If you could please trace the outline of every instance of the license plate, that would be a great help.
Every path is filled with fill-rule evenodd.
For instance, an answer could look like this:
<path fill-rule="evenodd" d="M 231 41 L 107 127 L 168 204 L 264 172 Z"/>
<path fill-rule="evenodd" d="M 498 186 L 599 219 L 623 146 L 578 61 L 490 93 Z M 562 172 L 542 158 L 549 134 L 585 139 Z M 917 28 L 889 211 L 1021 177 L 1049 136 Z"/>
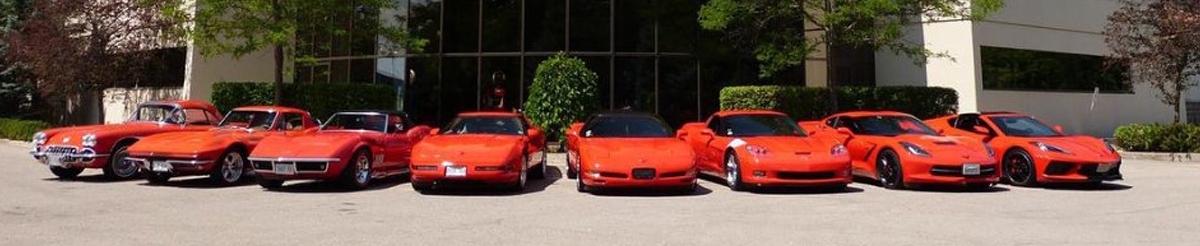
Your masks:
<path fill-rule="evenodd" d="M 1101 173 L 1110 171 L 1115 165 L 1114 163 L 1106 163 L 1104 164 L 1099 164 L 1097 168 L 1097 172 L 1101 172 Z"/>
<path fill-rule="evenodd" d="M 963 174 L 966 175 L 980 175 L 981 173 L 981 166 L 978 164 L 964 164 L 963 167 Z"/>
<path fill-rule="evenodd" d="M 446 166 L 445 176 L 450 177 L 465 177 L 467 173 L 467 169 L 466 167 L 458 166 Z"/>
<path fill-rule="evenodd" d="M 47 164 L 51 166 L 61 167 L 65 165 L 64 164 L 61 156 L 48 156 L 46 157 L 47 161 Z"/>
<path fill-rule="evenodd" d="M 151 170 L 155 172 L 170 172 L 172 167 L 170 163 L 163 161 L 154 161 L 151 166 L 152 166 Z"/>
<path fill-rule="evenodd" d="M 275 174 L 286 175 L 294 175 L 296 172 L 295 164 L 291 163 L 276 163 L 273 167 L 273 171 Z"/>

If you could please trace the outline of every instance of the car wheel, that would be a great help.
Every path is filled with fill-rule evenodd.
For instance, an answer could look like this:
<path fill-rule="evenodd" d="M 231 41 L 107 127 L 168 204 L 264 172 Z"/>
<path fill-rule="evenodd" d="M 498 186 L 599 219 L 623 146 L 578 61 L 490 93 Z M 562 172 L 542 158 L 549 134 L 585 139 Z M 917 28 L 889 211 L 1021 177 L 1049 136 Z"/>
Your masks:
<path fill-rule="evenodd" d="M 433 182 L 412 182 L 412 186 L 415 191 L 420 192 L 425 192 L 429 191 L 433 189 Z"/>
<path fill-rule="evenodd" d="M 262 187 L 268 189 L 276 189 L 282 187 L 282 186 L 285 181 L 283 180 L 279 180 L 269 179 L 261 177 L 256 177 L 255 179 L 258 184 Z"/>
<path fill-rule="evenodd" d="M 108 162 L 102 169 L 106 178 L 113 180 L 122 180 L 136 177 L 139 173 L 139 167 L 131 162 L 124 161 L 128 156 L 128 152 L 127 150 L 129 145 L 124 145 L 115 149 Z"/>
<path fill-rule="evenodd" d="M 567 152 L 567 168 L 566 175 L 568 179 L 574 179 L 578 178 L 578 169 L 574 167 L 575 165 L 571 162 L 570 153 L 571 152 Z"/>
<path fill-rule="evenodd" d="M 1026 151 L 1019 149 L 1014 149 L 1006 154 L 1003 162 L 1004 168 L 1004 175 L 1010 184 L 1021 186 L 1031 186 L 1036 185 L 1037 181 L 1035 176 L 1036 172 L 1036 168 L 1031 157 Z"/>
<path fill-rule="evenodd" d="M 577 191 L 582 193 L 586 193 L 590 191 L 592 187 L 590 187 L 584 183 L 583 179 L 585 179 L 583 177 L 579 177 L 575 180 L 577 180 Z"/>
<path fill-rule="evenodd" d="M 148 182 L 152 184 L 163 184 L 167 183 L 172 176 L 168 173 L 148 172 L 145 175 Z"/>
<path fill-rule="evenodd" d="M 77 177 L 85 169 L 81 168 L 72 168 L 62 167 L 50 166 L 50 171 L 60 179 L 71 179 Z"/>
<path fill-rule="evenodd" d="M 212 168 L 210 172 L 210 180 L 217 185 L 224 186 L 232 185 L 238 182 L 245 172 L 247 160 L 244 154 L 236 150 L 229 150 L 221 156 Z"/>
<path fill-rule="evenodd" d="M 742 180 L 741 175 L 742 174 L 741 169 L 740 162 L 737 157 L 736 153 L 731 151 L 726 154 L 725 161 L 725 172 L 727 185 L 731 190 L 736 191 L 742 191 L 747 190 Z"/>
<path fill-rule="evenodd" d="M 882 186 L 888 189 L 901 189 L 905 187 L 902 167 L 898 157 L 895 152 L 889 149 L 885 149 L 878 154 L 877 161 L 877 177 Z"/>
<path fill-rule="evenodd" d="M 543 151 L 542 157 L 542 161 L 535 169 L 534 168 L 532 173 L 530 173 L 531 177 L 537 179 L 545 179 L 547 175 L 547 161 L 545 161 L 545 155 Z"/>
<path fill-rule="evenodd" d="M 528 177 L 530 176 L 529 167 L 529 159 L 527 155 L 522 158 L 521 167 L 520 172 L 519 170 L 518 180 L 508 188 L 512 191 L 523 191 L 526 185 Z"/>
<path fill-rule="evenodd" d="M 351 160 L 344 168 L 340 179 L 346 187 L 353 189 L 358 190 L 367 188 L 372 178 L 371 167 L 371 161 L 370 152 L 365 150 L 361 150 L 356 152 Z"/>

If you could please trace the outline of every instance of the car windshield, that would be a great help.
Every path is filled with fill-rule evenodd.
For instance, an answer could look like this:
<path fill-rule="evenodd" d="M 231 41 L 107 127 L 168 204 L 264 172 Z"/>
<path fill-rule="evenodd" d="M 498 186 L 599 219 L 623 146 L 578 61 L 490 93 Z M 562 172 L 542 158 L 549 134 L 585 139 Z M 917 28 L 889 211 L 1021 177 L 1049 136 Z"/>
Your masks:
<path fill-rule="evenodd" d="M 669 137 L 673 137 L 669 126 L 657 118 L 644 116 L 608 116 L 594 119 L 588 124 L 583 133 L 585 137 L 615 138 L 626 137 L 647 137 L 652 138 Z"/>
<path fill-rule="evenodd" d="M 1027 116 L 996 116 L 994 117 L 989 117 L 996 126 L 1007 135 L 1023 137 L 1047 137 L 1062 136 L 1062 134 L 1052 128 L 1037 120 Z"/>
<path fill-rule="evenodd" d="M 868 116 L 849 119 L 847 126 L 856 134 L 893 136 L 905 134 L 937 135 L 937 133 L 918 119 L 910 116 Z"/>
<path fill-rule="evenodd" d="M 459 134 L 491 134 L 514 135 L 525 135 L 525 130 L 521 120 L 516 117 L 492 116 L 472 116 L 468 117 L 459 117 L 452 121 L 445 129 L 442 134 L 450 135 Z"/>
<path fill-rule="evenodd" d="M 231 111 L 223 120 L 219 125 L 222 128 L 237 128 L 259 130 L 270 130 L 272 127 L 275 120 L 275 114 L 270 112 L 254 111 Z"/>
<path fill-rule="evenodd" d="M 386 132 L 387 116 L 382 114 L 364 113 L 341 113 L 333 115 L 321 128 L 321 130 L 364 130 Z"/>
<path fill-rule="evenodd" d="M 723 118 L 724 124 L 723 134 L 727 136 L 749 137 L 756 136 L 804 136 L 803 131 L 800 131 L 796 122 L 789 117 L 781 115 L 736 115 Z"/>
<path fill-rule="evenodd" d="M 185 119 L 183 112 L 175 107 L 170 105 L 143 105 L 138 108 L 136 112 L 130 120 L 131 121 L 137 121 L 160 122 L 171 124 L 182 124 Z"/>

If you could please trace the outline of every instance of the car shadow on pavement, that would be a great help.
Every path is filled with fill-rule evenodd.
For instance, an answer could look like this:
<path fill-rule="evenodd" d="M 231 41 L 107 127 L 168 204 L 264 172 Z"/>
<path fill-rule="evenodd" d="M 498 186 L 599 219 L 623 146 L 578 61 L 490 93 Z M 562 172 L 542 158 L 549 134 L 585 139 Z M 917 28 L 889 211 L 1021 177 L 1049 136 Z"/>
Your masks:
<path fill-rule="evenodd" d="M 798 195 L 810 194 L 814 195 L 823 194 L 843 194 L 860 193 L 866 191 L 863 189 L 851 186 L 844 187 L 814 187 L 792 186 L 781 186 L 779 187 L 748 187 L 746 191 L 755 194 L 766 194 L 789 195 L 793 194 Z M 725 180 L 719 177 L 707 175 L 700 175 L 699 177 L 703 180 L 710 182 L 719 187 L 728 189 L 728 186 Z"/>
<path fill-rule="evenodd" d="M 545 177 L 541 179 L 531 179 L 527 180 L 526 187 L 519 191 L 506 190 L 498 186 L 470 185 L 465 184 L 455 185 L 438 185 L 432 190 L 421 192 L 422 195 L 449 196 L 513 196 L 534 193 L 543 191 L 552 184 L 563 178 L 563 172 L 556 166 L 547 166 Z"/>
<path fill-rule="evenodd" d="M 79 176 L 72 178 L 67 178 L 51 177 L 42 179 L 45 181 L 70 182 L 100 183 L 128 182 L 131 181 L 146 181 L 143 177 L 139 176 L 134 178 L 126 179 L 111 179 L 106 177 L 102 174 L 97 174 L 95 175 Z"/>
<path fill-rule="evenodd" d="M 155 184 L 148 182 L 144 182 L 138 185 L 181 188 L 202 189 L 210 189 L 231 188 L 252 185 L 257 185 L 253 177 L 247 177 L 243 178 L 237 182 L 230 185 L 218 185 L 211 181 L 208 176 L 186 176 L 184 177 L 176 177 L 165 183 Z"/>
<path fill-rule="evenodd" d="M 1133 186 L 1115 183 L 1101 183 L 1097 184 L 1081 183 L 1056 183 L 1052 184 L 1043 184 L 1041 188 L 1049 190 L 1061 190 L 1084 191 L 1113 191 L 1128 190 L 1133 188 Z"/>
<path fill-rule="evenodd" d="M 339 193 L 363 191 L 381 190 L 391 188 L 409 182 L 409 175 L 401 175 L 391 176 L 379 179 L 372 180 L 367 188 L 360 190 L 356 190 L 344 187 L 339 183 L 335 181 L 299 181 L 295 183 L 285 183 L 282 187 L 271 189 L 264 189 L 265 191 L 291 193 Z"/>
<path fill-rule="evenodd" d="M 953 193 L 994 193 L 1010 191 L 1010 188 L 1002 187 L 1000 183 L 998 183 L 985 189 L 974 189 L 958 185 L 918 185 L 910 186 L 904 189 L 905 191 L 922 192 Z M 880 188 L 884 188 L 883 185 L 876 180 L 859 177 L 855 177 L 854 180 L 857 183 L 876 186 Z"/>

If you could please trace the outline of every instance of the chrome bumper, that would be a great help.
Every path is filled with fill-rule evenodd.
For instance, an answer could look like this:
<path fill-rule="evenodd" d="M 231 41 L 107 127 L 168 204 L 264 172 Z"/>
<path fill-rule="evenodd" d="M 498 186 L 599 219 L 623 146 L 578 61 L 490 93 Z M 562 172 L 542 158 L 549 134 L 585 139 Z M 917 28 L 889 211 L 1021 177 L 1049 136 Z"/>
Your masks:
<path fill-rule="evenodd" d="M 174 159 L 152 160 L 149 158 L 140 158 L 128 157 L 123 161 L 131 162 L 139 167 L 139 169 L 156 172 L 173 172 L 178 167 L 190 169 L 195 169 L 202 165 L 210 164 L 216 161 L 213 160 L 188 160 Z M 169 164 L 167 170 L 154 170 L 152 164 L 155 162 L 161 162 Z"/>

